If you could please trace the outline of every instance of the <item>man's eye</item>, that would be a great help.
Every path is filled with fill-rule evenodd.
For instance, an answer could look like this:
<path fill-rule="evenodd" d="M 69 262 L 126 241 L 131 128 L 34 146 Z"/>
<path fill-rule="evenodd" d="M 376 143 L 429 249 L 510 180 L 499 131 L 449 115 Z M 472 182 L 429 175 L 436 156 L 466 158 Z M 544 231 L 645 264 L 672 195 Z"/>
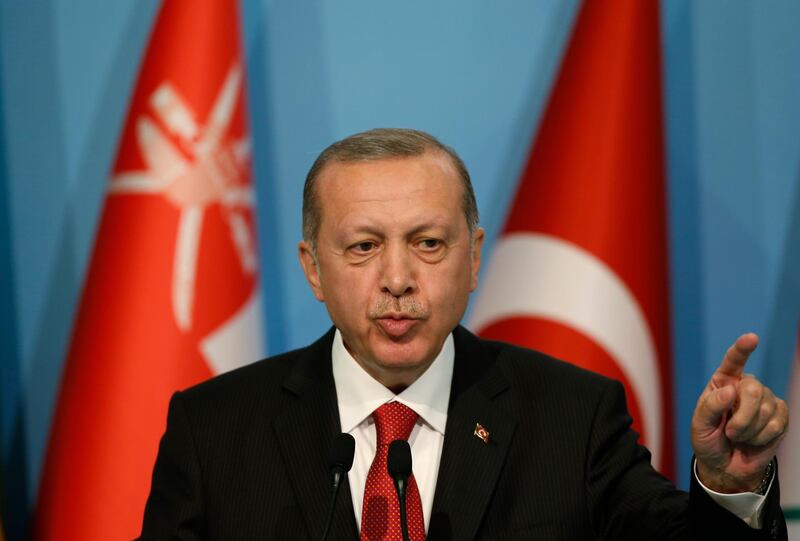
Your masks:
<path fill-rule="evenodd" d="M 361 242 L 356 244 L 352 247 L 354 251 L 361 253 L 367 253 L 375 249 L 376 245 L 372 242 Z"/>
<path fill-rule="evenodd" d="M 423 249 L 429 251 L 435 250 L 442 246 L 442 242 L 437 239 L 425 239 L 419 242 L 419 246 Z"/>

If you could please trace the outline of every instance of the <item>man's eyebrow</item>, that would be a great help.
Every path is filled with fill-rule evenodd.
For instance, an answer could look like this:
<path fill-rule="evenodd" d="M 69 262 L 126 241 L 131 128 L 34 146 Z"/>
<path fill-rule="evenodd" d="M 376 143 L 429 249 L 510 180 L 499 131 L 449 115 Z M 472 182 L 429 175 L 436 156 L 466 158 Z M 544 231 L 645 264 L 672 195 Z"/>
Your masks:
<path fill-rule="evenodd" d="M 385 234 L 386 228 L 377 226 L 367 222 L 355 222 L 346 226 L 346 234 L 357 234 L 366 233 L 381 236 Z M 448 230 L 449 228 L 447 220 L 434 218 L 425 221 L 413 227 L 410 231 L 406 232 L 406 235 L 412 236 L 428 230 L 437 229 Z"/>
<path fill-rule="evenodd" d="M 408 234 L 410 236 L 421 234 L 420 233 L 436 229 L 440 229 L 444 231 L 448 231 L 450 229 L 447 222 L 443 220 L 438 220 L 435 219 L 428 221 L 421 224 L 412 229 Z"/>
<path fill-rule="evenodd" d="M 380 237 L 384 235 L 380 228 L 368 223 L 355 223 L 354 225 L 348 226 L 341 232 L 341 236 L 345 239 L 354 235 L 361 235 L 366 234 Z"/>

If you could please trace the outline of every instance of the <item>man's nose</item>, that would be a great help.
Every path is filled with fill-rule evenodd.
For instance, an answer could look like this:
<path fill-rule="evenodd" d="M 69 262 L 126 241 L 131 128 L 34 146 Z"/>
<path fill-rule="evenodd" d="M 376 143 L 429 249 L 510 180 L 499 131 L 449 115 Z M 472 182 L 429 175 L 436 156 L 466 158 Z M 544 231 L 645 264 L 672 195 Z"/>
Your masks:
<path fill-rule="evenodd" d="M 382 290 L 387 292 L 396 297 L 398 297 L 408 294 L 413 293 L 416 287 L 416 282 L 413 258 L 413 255 L 409 253 L 408 247 L 396 245 L 387 245 L 382 256 L 382 265 L 381 286 Z"/>

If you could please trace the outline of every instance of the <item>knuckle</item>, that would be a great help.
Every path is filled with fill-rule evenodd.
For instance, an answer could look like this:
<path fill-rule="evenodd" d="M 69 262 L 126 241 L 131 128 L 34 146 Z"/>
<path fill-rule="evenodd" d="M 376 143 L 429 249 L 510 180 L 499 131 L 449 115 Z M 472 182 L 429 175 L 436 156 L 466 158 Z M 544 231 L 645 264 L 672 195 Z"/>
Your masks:
<path fill-rule="evenodd" d="M 738 441 L 739 437 L 739 432 L 734 429 L 732 429 L 729 427 L 725 429 L 725 436 L 730 440 L 735 442 Z"/>
<path fill-rule="evenodd" d="M 731 419 L 727 424 L 725 429 L 727 434 L 730 436 L 736 436 L 742 431 L 744 427 L 742 423 L 737 419 Z"/>
<path fill-rule="evenodd" d="M 766 430 L 774 436 L 779 434 L 783 432 L 784 428 L 784 424 L 781 420 L 777 419 L 772 419 L 767 423 Z"/>
<path fill-rule="evenodd" d="M 763 396 L 763 386 L 762 386 L 756 382 L 752 383 L 747 382 L 750 384 L 745 385 L 743 389 L 743 393 L 749 398 L 753 400 L 760 400 Z"/>

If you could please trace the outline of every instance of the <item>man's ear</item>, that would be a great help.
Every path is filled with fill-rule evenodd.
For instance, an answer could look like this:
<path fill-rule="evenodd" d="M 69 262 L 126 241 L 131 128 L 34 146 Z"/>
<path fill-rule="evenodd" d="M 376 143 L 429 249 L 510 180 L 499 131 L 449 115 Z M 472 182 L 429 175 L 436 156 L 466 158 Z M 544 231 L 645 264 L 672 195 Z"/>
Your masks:
<path fill-rule="evenodd" d="M 325 302 L 320 280 L 320 274 L 317 261 L 314 255 L 314 252 L 310 244 L 305 241 L 298 242 L 298 251 L 299 259 L 307 280 L 315 296 L 320 302 Z"/>
<path fill-rule="evenodd" d="M 474 291 L 477 287 L 481 261 L 482 244 L 485 236 L 485 232 L 483 228 L 477 227 L 472 236 L 471 259 L 471 277 L 470 292 Z"/>

